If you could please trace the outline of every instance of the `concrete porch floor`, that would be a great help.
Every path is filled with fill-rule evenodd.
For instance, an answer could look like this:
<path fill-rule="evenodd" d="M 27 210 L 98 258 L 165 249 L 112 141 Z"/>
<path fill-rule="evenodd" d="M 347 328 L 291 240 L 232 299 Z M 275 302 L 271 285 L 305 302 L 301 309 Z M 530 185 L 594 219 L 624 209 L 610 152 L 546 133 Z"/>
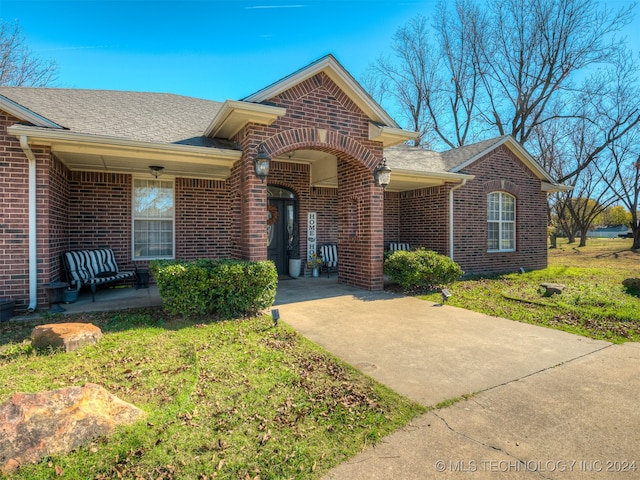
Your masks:
<path fill-rule="evenodd" d="M 146 288 L 138 289 L 134 286 L 123 285 L 99 288 L 95 295 L 95 302 L 92 301 L 91 291 L 87 289 L 82 289 L 76 302 L 67 304 L 62 302 L 60 306 L 66 310 L 62 313 L 66 315 L 88 312 L 125 310 L 126 309 L 162 306 L 162 299 L 159 293 L 157 285 L 151 284 Z M 274 306 L 298 302 L 328 298 L 351 294 L 360 298 L 364 296 L 375 295 L 375 292 L 369 292 L 353 287 L 338 283 L 336 274 L 328 278 L 324 276 L 315 278 L 307 277 L 301 277 L 296 279 L 288 278 L 279 280 Z M 49 304 L 39 304 L 35 313 L 19 313 L 13 317 L 11 321 L 31 320 L 41 316 L 49 311 Z"/>

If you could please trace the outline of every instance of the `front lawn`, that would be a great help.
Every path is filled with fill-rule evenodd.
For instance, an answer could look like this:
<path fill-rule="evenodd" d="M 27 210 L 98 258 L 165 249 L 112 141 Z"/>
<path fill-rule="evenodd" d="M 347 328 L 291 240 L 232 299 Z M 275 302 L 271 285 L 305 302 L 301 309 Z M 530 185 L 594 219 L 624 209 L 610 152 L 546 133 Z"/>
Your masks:
<path fill-rule="evenodd" d="M 425 409 L 375 382 L 306 340 L 285 325 L 274 327 L 269 317 L 221 322 L 192 322 L 168 318 L 160 308 L 119 313 L 103 313 L 46 319 L 50 321 L 87 321 L 98 325 L 106 333 L 98 344 L 71 353 L 32 351 L 27 338 L 33 326 L 6 322 L 0 328 L 0 402 L 4 402 L 13 392 L 34 392 L 93 382 L 150 413 L 147 420 L 119 430 L 112 438 L 99 440 L 70 454 L 45 459 L 39 464 L 21 468 L 13 477 L 28 479 L 58 478 L 85 479 L 125 478 L 129 479 L 294 478 L 316 478 L 422 413 Z"/>
<path fill-rule="evenodd" d="M 453 283 L 449 289 L 452 294 L 447 304 L 501 317 L 556 328 L 594 338 L 615 342 L 640 341 L 640 299 L 637 292 L 630 292 L 621 284 L 625 278 L 640 277 L 640 252 L 630 251 L 631 239 L 589 239 L 586 247 L 579 248 L 560 239 L 557 248 L 549 250 L 549 267 L 543 270 L 471 278 Z M 562 294 L 544 298 L 540 283 L 562 283 L 567 287 Z M 420 296 L 434 302 L 440 302 L 439 292 Z"/>

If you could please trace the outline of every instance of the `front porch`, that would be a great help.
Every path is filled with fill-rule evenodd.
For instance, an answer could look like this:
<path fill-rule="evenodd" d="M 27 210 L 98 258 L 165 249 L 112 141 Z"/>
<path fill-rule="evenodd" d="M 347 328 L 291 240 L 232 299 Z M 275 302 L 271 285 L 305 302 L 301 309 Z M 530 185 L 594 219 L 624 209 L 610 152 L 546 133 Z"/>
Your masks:
<path fill-rule="evenodd" d="M 67 304 L 60 304 L 65 310 L 62 315 L 70 315 L 90 312 L 117 311 L 130 309 L 158 307 L 162 306 L 162 299 L 159 293 L 157 285 L 151 283 L 148 288 L 137 289 L 133 286 L 126 285 L 107 287 L 98 290 L 95 296 L 95 302 L 92 302 L 91 292 L 87 288 L 81 291 L 76 302 Z M 289 279 L 279 280 L 274 308 L 280 305 L 344 296 L 351 296 L 363 299 L 375 294 L 369 291 L 350 286 L 339 282 L 334 274 L 329 279 L 325 276 L 317 277 L 301 277 L 297 279 Z M 48 305 L 42 304 L 37 312 L 16 315 L 10 320 L 15 321 L 31 321 L 43 317 L 48 311 Z"/>

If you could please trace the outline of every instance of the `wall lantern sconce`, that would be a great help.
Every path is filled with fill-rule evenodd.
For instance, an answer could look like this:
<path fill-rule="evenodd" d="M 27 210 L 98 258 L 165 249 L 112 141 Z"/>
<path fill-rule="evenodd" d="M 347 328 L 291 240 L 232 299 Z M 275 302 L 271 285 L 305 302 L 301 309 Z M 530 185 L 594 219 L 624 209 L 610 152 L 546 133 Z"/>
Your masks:
<path fill-rule="evenodd" d="M 382 186 L 383 190 L 389 185 L 391 176 L 391 170 L 386 164 L 386 158 L 383 157 L 382 162 L 375 168 L 373 173 L 374 177 L 374 184 L 377 186 Z"/>
<path fill-rule="evenodd" d="M 256 175 L 261 179 L 264 184 L 265 178 L 269 175 L 270 163 L 271 159 L 265 150 L 264 145 L 262 144 L 258 147 L 258 152 L 253 161 Z"/>
<path fill-rule="evenodd" d="M 152 175 L 156 178 L 158 178 L 161 174 L 164 169 L 164 167 L 160 166 L 149 166 L 149 169 Z"/>

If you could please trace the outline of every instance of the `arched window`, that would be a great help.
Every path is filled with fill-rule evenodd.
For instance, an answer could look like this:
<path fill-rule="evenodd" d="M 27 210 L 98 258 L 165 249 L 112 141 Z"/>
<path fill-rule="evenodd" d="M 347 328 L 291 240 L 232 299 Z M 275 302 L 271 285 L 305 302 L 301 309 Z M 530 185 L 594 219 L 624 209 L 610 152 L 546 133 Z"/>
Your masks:
<path fill-rule="evenodd" d="M 515 214 L 516 210 L 515 205 L 516 201 L 515 197 L 504 192 L 493 192 L 488 194 L 487 199 L 487 209 L 488 235 L 487 239 L 489 252 L 509 251 L 515 251 L 516 247 L 516 233 Z"/>

